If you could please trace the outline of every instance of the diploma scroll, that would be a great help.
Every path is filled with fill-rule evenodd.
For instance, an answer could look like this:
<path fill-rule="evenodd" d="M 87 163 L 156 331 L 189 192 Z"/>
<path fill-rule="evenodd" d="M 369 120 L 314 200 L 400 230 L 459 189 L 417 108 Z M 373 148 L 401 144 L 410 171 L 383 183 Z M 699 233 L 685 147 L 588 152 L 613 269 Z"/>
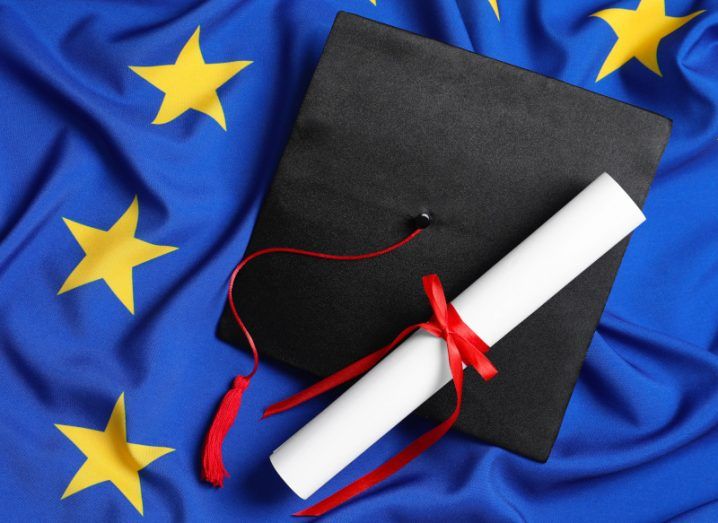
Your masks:
<path fill-rule="evenodd" d="M 469 287 L 452 302 L 465 322 L 489 345 L 493 345 L 517 326 L 644 221 L 645 217 L 638 206 L 608 174 L 604 173 Z M 305 500 L 452 379 L 444 341 L 419 329 L 324 410 L 273 452 L 270 459 L 278 474 L 297 495 Z"/>

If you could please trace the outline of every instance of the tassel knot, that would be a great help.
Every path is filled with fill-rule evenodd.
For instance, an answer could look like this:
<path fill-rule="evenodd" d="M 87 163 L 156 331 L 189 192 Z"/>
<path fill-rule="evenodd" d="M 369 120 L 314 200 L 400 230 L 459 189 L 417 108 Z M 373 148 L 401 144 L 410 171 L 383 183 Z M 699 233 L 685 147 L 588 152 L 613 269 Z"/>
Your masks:
<path fill-rule="evenodd" d="M 241 392 L 244 392 L 248 386 L 250 381 L 248 377 L 241 375 L 234 377 L 232 388 L 237 389 Z"/>

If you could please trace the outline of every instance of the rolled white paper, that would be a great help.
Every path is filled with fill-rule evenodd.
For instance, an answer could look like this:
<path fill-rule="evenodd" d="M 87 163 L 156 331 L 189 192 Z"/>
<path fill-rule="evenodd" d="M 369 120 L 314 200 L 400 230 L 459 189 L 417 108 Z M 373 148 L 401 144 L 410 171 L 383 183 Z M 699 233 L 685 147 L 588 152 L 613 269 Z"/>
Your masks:
<path fill-rule="evenodd" d="M 452 302 L 465 322 L 490 346 L 497 342 L 642 223 L 645 218 L 639 207 L 608 174 L 604 173 L 462 293 Z M 292 490 L 303 499 L 310 496 L 452 379 L 444 341 L 419 329 L 323 411 L 274 451 L 270 459 L 276 471 Z"/>

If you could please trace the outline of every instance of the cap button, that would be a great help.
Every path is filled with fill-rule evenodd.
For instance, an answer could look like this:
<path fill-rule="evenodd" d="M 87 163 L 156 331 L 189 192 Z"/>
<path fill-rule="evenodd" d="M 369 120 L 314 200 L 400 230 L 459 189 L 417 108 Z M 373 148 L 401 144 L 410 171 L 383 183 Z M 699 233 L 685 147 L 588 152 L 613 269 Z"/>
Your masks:
<path fill-rule="evenodd" d="M 432 222 L 432 217 L 430 213 L 426 212 L 423 212 L 414 218 L 414 225 L 419 229 L 424 229 L 428 227 Z"/>

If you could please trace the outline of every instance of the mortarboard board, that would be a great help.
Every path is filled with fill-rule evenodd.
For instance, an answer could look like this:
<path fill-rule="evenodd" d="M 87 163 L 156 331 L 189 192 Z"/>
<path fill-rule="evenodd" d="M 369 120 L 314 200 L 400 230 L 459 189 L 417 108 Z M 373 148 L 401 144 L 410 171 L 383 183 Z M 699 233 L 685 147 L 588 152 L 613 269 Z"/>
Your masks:
<path fill-rule="evenodd" d="M 429 212 L 433 224 L 412 242 L 383 257 L 348 264 L 278 255 L 257 261 L 237 275 L 233 294 L 238 310 L 263 354 L 318 375 L 327 375 L 388 343 L 404 326 L 425 320 L 431 312 L 418 283 L 424 274 L 439 273 L 449 299 L 454 298 L 600 174 L 607 170 L 640 206 L 644 201 L 671 129 L 665 118 L 535 73 L 342 12 L 337 17 L 271 187 L 258 218 L 247 253 L 278 245 L 343 255 L 379 249 L 406 236 L 414 228 L 413 217 Z M 455 427 L 471 435 L 536 460 L 546 461 L 627 244 L 624 240 L 492 348 L 492 360 L 501 373 L 488 386 L 473 372 L 466 373 L 463 410 Z M 453 392 L 448 385 L 421 407 L 420 413 L 443 421 L 454 408 Z M 217 329 L 220 339 L 245 347 L 244 336 L 226 307 Z"/>

